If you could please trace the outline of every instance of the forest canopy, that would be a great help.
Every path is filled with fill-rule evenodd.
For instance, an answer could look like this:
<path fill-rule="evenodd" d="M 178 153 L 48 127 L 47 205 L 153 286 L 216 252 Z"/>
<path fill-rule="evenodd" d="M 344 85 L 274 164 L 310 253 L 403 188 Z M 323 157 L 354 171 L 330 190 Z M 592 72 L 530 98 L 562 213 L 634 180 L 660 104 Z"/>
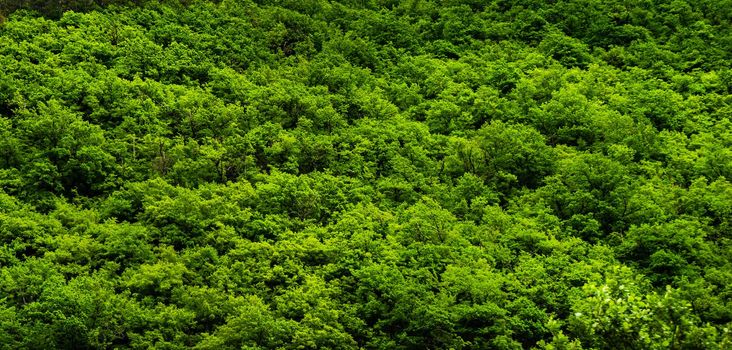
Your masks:
<path fill-rule="evenodd" d="M 553 1 L 395 0 L 224 0 L 220 1 L 0 0 L 0 349 L 732 349 L 732 0 Z"/>

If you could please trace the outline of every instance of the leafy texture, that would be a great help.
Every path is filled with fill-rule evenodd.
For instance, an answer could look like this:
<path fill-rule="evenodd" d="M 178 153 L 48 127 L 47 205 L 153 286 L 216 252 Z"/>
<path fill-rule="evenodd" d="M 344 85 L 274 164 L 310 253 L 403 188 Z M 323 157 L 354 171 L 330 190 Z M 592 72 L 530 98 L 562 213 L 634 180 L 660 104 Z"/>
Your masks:
<path fill-rule="evenodd" d="M 732 6 L 729 1 L 473 1 L 469 0 L 281 1 L 6 1 L 0 0 L 0 349 L 730 349 L 732 345 Z"/>

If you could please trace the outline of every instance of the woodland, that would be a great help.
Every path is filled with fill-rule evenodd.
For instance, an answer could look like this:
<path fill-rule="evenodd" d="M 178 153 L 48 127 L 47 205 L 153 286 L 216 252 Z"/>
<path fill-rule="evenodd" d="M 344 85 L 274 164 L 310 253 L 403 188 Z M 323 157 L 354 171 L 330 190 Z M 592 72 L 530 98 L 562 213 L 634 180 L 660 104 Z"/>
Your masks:
<path fill-rule="evenodd" d="M 732 0 L 224 0 L 218 1 L 0 0 L 0 349 L 654 349 L 732 349 Z"/>

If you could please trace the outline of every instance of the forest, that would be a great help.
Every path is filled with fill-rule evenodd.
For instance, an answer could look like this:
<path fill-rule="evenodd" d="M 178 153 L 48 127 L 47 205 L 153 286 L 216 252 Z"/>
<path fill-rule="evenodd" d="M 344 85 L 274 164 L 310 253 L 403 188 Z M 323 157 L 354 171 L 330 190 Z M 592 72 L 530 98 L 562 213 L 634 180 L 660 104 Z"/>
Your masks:
<path fill-rule="evenodd" d="M 538 349 L 732 349 L 732 0 L 165 0 L 0 0 L 0 349 Z"/>

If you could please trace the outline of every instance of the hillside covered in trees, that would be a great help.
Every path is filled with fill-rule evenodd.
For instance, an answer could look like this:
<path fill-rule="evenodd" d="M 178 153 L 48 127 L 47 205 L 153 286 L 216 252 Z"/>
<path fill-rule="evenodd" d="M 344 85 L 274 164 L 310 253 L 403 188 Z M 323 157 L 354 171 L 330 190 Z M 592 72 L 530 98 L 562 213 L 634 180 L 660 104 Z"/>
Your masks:
<path fill-rule="evenodd" d="M 515 0 L 256 0 L 188 1 L 0 0 L 0 349 L 731 349 L 732 341 L 732 1 L 728 0 Z"/>

